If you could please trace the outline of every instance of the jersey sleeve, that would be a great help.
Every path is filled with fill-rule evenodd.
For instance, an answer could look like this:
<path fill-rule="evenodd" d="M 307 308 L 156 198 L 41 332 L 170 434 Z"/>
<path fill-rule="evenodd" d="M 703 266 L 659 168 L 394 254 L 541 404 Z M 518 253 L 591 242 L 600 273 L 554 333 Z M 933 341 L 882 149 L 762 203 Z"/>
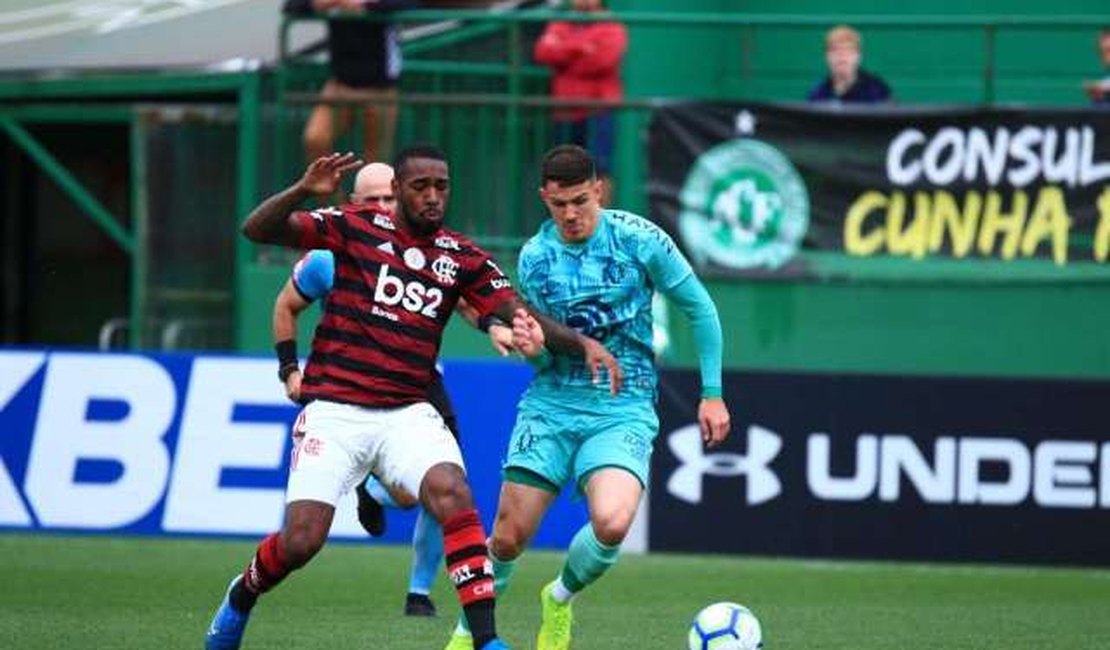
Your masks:
<path fill-rule="evenodd" d="M 307 249 L 328 249 L 334 251 L 342 251 L 346 245 L 350 228 L 347 215 L 344 211 L 336 207 L 324 207 L 309 211 L 296 211 L 291 216 L 299 222 L 301 235 L 300 247 Z"/>
<path fill-rule="evenodd" d="M 666 297 L 674 303 L 690 322 L 699 361 L 703 397 L 719 398 L 722 394 L 722 361 L 723 337 L 718 313 L 712 298 L 695 275 L 691 274 L 675 286 L 665 292 Z"/>
<path fill-rule="evenodd" d="M 501 269 L 488 254 L 482 252 L 480 263 L 473 273 L 469 274 L 469 282 L 460 289 L 462 295 L 471 306 L 476 309 L 480 318 L 487 316 L 498 306 L 508 300 L 514 299 L 516 295 L 508 278 Z"/>
<path fill-rule="evenodd" d="M 534 241 L 530 241 L 522 248 L 518 258 L 517 275 L 519 284 L 517 290 L 528 303 L 543 310 L 544 306 L 540 304 L 537 278 L 539 266 L 538 262 L 542 257 L 537 246 Z"/>
<path fill-rule="evenodd" d="M 302 257 L 293 268 L 291 279 L 294 287 L 306 301 L 312 302 L 326 295 L 333 286 L 335 269 L 334 256 L 331 251 L 323 250 L 313 250 Z"/>
<path fill-rule="evenodd" d="M 656 286 L 664 292 L 675 287 L 694 273 L 690 264 L 669 235 L 656 225 L 644 219 L 642 221 L 643 227 L 639 234 L 639 246 L 641 259 Z"/>

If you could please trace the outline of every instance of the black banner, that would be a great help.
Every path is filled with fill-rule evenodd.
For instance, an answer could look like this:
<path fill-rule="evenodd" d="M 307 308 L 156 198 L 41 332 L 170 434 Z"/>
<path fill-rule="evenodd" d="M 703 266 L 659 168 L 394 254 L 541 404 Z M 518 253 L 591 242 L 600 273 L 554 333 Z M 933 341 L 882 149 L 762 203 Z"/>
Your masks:
<path fill-rule="evenodd" d="M 1109 382 L 926 378 L 849 375 L 727 373 L 725 394 L 734 417 L 731 437 L 720 448 L 703 449 L 697 427 L 698 376 L 693 371 L 663 372 L 660 405 L 661 430 L 653 458 L 649 549 L 656 551 L 713 552 L 824 557 L 1110 565 L 1110 436 L 1104 415 Z"/>
<path fill-rule="evenodd" d="M 650 130 L 650 214 L 668 230 L 700 268 L 729 273 L 760 274 L 805 273 L 821 263 L 823 251 L 859 258 L 885 257 L 1014 260 L 1032 258 L 1047 266 L 1103 264 L 1110 253 L 1110 111 L 1091 110 L 859 108 L 719 103 L 699 103 L 665 107 L 654 112 Z"/>

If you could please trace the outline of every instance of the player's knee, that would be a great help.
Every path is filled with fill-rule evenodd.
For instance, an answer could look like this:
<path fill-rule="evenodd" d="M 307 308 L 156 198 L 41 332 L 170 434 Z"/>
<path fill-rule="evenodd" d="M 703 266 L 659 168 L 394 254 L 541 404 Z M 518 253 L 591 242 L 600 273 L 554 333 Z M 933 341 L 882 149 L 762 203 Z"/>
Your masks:
<path fill-rule="evenodd" d="M 286 560 L 291 570 L 306 565 L 324 545 L 327 533 L 327 527 L 307 523 L 292 527 L 285 532 L 284 547 L 286 555 Z"/>
<path fill-rule="evenodd" d="M 489 540 L 489 548 L 493 556 L 502 561 L 512 561 L 522 554 L 526 540 L 522 532 L 514 527 L 504 526 L 500 520 Z"/>
<path fill-rule="evenodd" d="M 425 505 L 442 523 L 462 511 L 473 507 L 473 500 L 471 492 L 461 468 L 451 464 L 445 463 L 436 466 L 429 470 L 424 479 L 422 487 L 422 494 Z"/>
<path fill-rule="evenodd" d="M 613 546 L 621 544 L 626 536 L 634 518 L 634 512 L 629 512 L 614 510 L 614 511 L 598 514 L 591 516 L 591 522 L 595 535 L 599 542 L 608 546 Z"/>

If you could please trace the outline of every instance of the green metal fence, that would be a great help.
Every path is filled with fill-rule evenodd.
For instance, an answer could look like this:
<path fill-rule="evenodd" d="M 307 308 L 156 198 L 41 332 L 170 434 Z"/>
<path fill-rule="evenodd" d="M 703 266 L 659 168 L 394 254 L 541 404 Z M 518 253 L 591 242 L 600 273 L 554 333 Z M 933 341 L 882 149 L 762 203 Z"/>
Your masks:
<path fill-rule="evenodd" d="M 326 70 L 322 63 L 291 56 L 289 35 L 302 21 L 286 20 L 278 37 L 283 57 L 273 69 L 226 73 L 114 74 L 38 80 L 0 80 L 0 131 L 127 253 L 131 261 L 129 321 L 133 348 L 164 345 L 166 324 L 214 321 L 225 331 L 198 344 L 258 349 L 265 347 L 270 300 L 288 271 L 289 256 L 251 245 L 229 227 L 221 241 L 229 260 L 214 262 L 221 272 L 178 282 L 166 263 L 155 262 L 150 239 L 167 230 L 149 210 L 167 190 L 151 176 L 180 173 L 181 159 L 151 159 L 150 137 L 174 127 L 165 117 L 182 106 L 211 105 L 226 118 L 218 128 L 225 146 L 210 164 L 219 165 L 225 178 L 218 182 L 196 175 L 196 194 L 218 187 L 224 199 L 203 204 L 178 187 L 186 208 L 225 212 L 221 228 L 240 219 L 264 196 L 291 181 L 303 166 L 299 130 Z M 800 79 L 814 69 L 795 52 L 832 24 L 843 22 L 890 40 L 951 37 L 977 53 L 956 64 L 944 56 L 928 62 L 926 87 L 945 89 L 944 65 L 953 73 L 950 90 L 937 96 L 986 103 L 1007 99 L 1028 80 L 1079 79 L 1088 68 L 1080 62 L 1070 68 L 1043 52 L 1061 49 L 1090 56 L 1089 40 L 1105 16 L 812 16 L 632 11 L 613 15 L 631 28 L 633 45 L 626 68 L 630 97 L 612 108 L 617 112 L 616 203 L 639 212 L 645 208 L 643 131 L 652 107 L 675 98 L 670 90 L 694 87 L 699 97 L 780 100 L 795 92 L 777 79 Z M 447 32 L 406 43 L 406 72 L 400 97 L 399 141 L 426 139 L 442 144 L 450 155 L 455 183 L 451 222 L 508 260 L 544 216 L 536 195 L 535 161 L 551 141 L 549 113 L 557 104 L 546 96 L 546 71 L 530 63 L 531 39 L 549 19 L 594 20 L 598 18 L 548 11 L 491 12 L 462 10 L 398 12 L 391 17 L 403 24 L 449 23 Z M 124 123 L 131 129 L 132 184 L 129 215 L 110 214 L 27 128 L 34 125 Z M 789 359 L 804 359 L 810 347 L 792 346 Z M 787 358 L 772 351 L 759 358 L 767 364 Z M 745 288 L 760 295 L 786 290 Z M 836 282 L 852 282 L 851 273 L 842 273 Z M 1022 61 L 1039 76 L 1021 73 Z M 1041 49 L 1026 46 L 1040 35 Z"/>

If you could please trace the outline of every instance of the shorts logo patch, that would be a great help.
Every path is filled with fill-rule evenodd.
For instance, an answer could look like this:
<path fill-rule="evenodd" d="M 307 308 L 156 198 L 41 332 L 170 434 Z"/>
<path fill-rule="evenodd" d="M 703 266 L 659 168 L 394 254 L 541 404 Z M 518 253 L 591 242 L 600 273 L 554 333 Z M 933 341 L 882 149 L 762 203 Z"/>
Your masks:
<path fill-rule="evenodd" d="M 633 434 L 625 434 L 623 442 L 628 452 L 634 457 L 638 459 L 642 459 L 647 458 L 650 453 L 650 445 L 642 438 Z"/>
<path fill-rule="evenodd" d="M 528 452 L 533 446 L 535 441 L 535 437 L 529 426 L 527 426 L 521 430 L 515 445 L 515 453 L 523 454 Z"/>
<path fill-rule="evenodd" d="M 304 440 L 301 447 L 301 453 L 308 456 L 319 456 L 322 452 L 324 444 L 322 440 L 314 437 L 311 437 Z"/>

